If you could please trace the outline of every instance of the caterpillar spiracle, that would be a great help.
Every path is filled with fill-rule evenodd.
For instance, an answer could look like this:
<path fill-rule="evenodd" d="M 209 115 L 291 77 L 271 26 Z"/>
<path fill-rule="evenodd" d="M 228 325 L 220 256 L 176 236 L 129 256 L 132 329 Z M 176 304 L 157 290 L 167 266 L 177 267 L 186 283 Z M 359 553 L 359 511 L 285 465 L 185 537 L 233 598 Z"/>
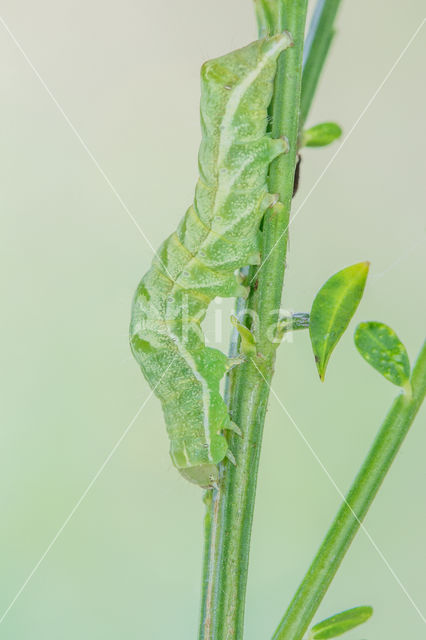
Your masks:
<path fill-rule="evenodd" d="M 194 200 L 174 233 L 162 244 L 149 270 L 141 280 L 133 300 L 130 337 L 132 351 L 144 375 L 162 404 L 169 436 L 171 460 L 185 478 L 203 487 L 217 486 L 219 464 L 229 453 L 225 431 L 233 427 L 220 389 L 220 382 L 226 372 L 228 357 L 219 350 L 206 346 L 200 325 L 213 298 L 247 296 L 247 291 L 236 274 L 239 268 L 260 263 L 260 223 L 267 208 L 277 204 L 277 197 L 268 193 L 267 178 L 270 162 L 289 150 L 286 139 L 273 139 L 267 132 L 267 115 L 272 96 L 278 55 L 292 43 L 288 33 L 255 41 L 243 48 L 204 63 L 201 72 L 201 120 L 202 138 L 199 153 L 199 176 Z"/>

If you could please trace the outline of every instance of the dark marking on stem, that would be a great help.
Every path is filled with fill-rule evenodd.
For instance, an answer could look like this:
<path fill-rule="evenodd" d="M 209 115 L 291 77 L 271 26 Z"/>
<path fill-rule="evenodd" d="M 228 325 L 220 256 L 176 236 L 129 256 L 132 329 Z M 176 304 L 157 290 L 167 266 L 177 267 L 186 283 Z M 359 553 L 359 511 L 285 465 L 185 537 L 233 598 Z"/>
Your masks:
<path fill-rule="evenodd" d="M 297 154 L 297 159 L 294 178 L 293 192 L 292 197 L 293 197 L 293 199 L 297 192 L 299 186 L 300 176 L 300 166 L 302 161 L 302 157 L 300 153 Z"/>

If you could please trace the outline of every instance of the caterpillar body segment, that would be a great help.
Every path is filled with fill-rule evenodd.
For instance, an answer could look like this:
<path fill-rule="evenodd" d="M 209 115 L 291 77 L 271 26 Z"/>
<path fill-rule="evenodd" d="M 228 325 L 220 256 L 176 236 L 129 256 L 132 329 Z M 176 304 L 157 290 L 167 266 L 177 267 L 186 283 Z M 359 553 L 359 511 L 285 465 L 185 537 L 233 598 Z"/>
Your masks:
<path fill-rule="evenodd" d="M 288 150 L 287 141 L 267 136 L 267 112 L 272 96 L 277 59 L 280 53 L 291 44 L 290 35 L 284 34 L 256 41 L 242 49 L 203 64 L 201 75 L 201 120 L 202 138 L 199 154 L 199 177 L 193 202 L 175 232 L 163 243 L 149 270 L 140 282 L 133 301 L 130 337 L 132 351 L 146 378 L 161 401 L 170 440 L 170 452 L 174 464 L 187 479 L 203 487 L 217 486 L 218 464 L 227 456 L 228 446 L 224 431 L 234 428 L 220 392 L 220 382 L 228 367 L 228 357 L 219 350 L 206 346 L 201 327 L 209 304 L 216 296 L 227 297 L 246 296 L 247 290 L 235 275 L 235 270 L 250 264 L 258 264 L 260 259 L 259 226 L 266 209 L 278 200 L 267 191 L 267 175 L 271 161 Z"/>

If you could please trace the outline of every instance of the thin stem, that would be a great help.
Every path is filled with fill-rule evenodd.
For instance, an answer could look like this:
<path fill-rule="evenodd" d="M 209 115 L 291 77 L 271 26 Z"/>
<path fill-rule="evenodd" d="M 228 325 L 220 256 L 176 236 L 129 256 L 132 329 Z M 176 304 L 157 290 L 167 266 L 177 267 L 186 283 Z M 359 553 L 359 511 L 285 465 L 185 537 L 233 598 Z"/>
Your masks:
<path fill-rule="evenodd" d="M 371 449 L 333 523 L 330 528 L 315 558 L 274 635 L 272 640 L 301 640 L 305 633 L 344 557 L 391 465 L 402 444 L 426 394 L 426 341 L 419 355 L 411 377 L 412 395 L 401 393 L 395 400 L 375 440 Z"/>
<path fill-rule="evenodd" d="M 230 414 L 243 431 L 243 438 L 235 435 L 230 439 L 230 448 L 238 461 L 235 467 L 228 462 L 222 465 L 219 490 L 213 492 L 209 516 L 212 525 L 206 530 L 205 564 L 204 562 L 202 615 L 199 640 L 242 640 L 250 541 L 262 434 L 277 345 L 270 338 L 270 327 L 278 318 L 284 274 L 287 243 L 287 233 L 282 233 L 288 226 L 293 188 L 298 133 L 304 32 L 308 0 L 273 0 L 268 3 L 280 9 L 269 14 L 279 16 L 279 21 L 274 26 L 273 32 L 290 31 L 295 45 L 279 58 L 272 110 L 272 132 L 275 137 L 285 135 L 289 141 L 290 152 L 273 163 L 270 172 L 270 192 L 279 194 L 283 207 L 268 213 L 264 218 L 262 255 L 267 256 L 276 243 L 275 248 L 266 263 L 260 270 L 245 306 L 247 325 L 254 312 L 258 320 L 254 328 L 258 347 L 257 368 L 249 361 L 231 371 L 228 387 Z"/>
<path fill-rule="evenodd" d="M 335 19 L 341 0 L 318 0 L 310 25 L 305 44 L 303 67 L 301 108 L 301 127 L 306 120 L 328 52 L 335 33 L 334 26 Z"/>
<path fill-rule="evenodd" d="M 271 2 L 268 0 L 254 0 L 258 26 L 259 38 L 263 37 L 269 34 L 273 33 L 276 24 L 278 24 L 278 12 L 281 8 L 277 2 Z"/>

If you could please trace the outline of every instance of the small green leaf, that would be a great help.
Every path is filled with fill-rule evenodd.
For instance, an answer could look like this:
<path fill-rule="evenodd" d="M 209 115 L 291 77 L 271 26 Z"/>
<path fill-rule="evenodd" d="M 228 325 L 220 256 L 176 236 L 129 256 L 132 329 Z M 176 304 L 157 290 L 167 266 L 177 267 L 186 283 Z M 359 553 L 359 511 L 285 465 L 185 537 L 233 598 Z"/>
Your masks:
<path fill-rule="evenodd" d="M 336 123 L 330 122 L 325 122 L 317 125 L 303 132 L 301 143 L 301 146 L 312 147 L 320 147 L 329 145 L 342 135 L 342 130 Z"/>
<path fill-rule="evenodd" d="M 359 324 L 355 332 L 354 339 L 357 348 L 362 357 L 388 380 L 394 384 L 401 387 L 407 387 L 409 384 L 410 372 L 410 363 L 406 349 L 394 331 L 388 326 L 379 322 L 364 322 Z"/>
<path fill-rule="evenodd" d="M 231 320 L 232 325 L 236 328 L 240 336 L 241 342 L 241 350 L 244 355 L 250 356 L 255 355 L 257 350 L 256 345 L 255 339 L 253 335 L 249 329 L 240 323 L 236 317 L 232 315 Z"/>
<path fill-rule="evenodd" d="M 311 629 L 311 640 L 326 640 L 337 637 L 367 621 L 373 615 L 373 609 L 368 606 L 362 606 L 350 609 L 335 615 L 317 624 Z"/>
<path fill-rule="evenodd" d="M 333 275 L 323 286 L 315 297 L 310 315 L 310 336 L 316 363 L 321 380 L 323 381 L 328 362 L 332 352 L 347 327 L 359 304 L 364 290 L 369 268 L 369 262 L 362 262 L 346 268 Z"/>

